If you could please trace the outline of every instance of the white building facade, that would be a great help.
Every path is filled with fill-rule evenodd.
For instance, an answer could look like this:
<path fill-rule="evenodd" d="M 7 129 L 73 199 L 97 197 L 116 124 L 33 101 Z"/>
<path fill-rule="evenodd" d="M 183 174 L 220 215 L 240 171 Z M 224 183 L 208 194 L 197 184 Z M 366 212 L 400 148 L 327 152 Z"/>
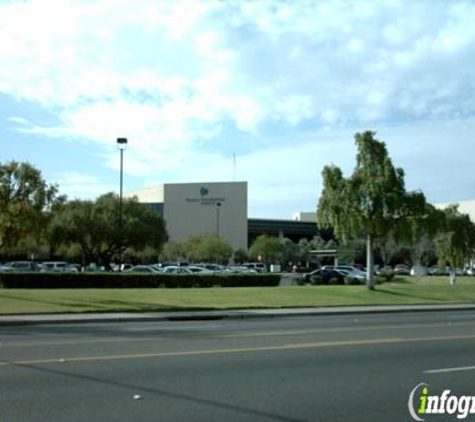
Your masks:
<path fill-rule="evenodd" d="M 216 182 L 214 183 L 184 183 L 164 184 L 125 193 L 125 198 L 137 197 L 139 202 L 149 204 L 164 217 L 170 241 L 181 242 L 195 235 L 215 234 L 227 240 L 235 251 L 239 249 L 247 250 L 248 234 L 248 213 L 247 182 Z"/>

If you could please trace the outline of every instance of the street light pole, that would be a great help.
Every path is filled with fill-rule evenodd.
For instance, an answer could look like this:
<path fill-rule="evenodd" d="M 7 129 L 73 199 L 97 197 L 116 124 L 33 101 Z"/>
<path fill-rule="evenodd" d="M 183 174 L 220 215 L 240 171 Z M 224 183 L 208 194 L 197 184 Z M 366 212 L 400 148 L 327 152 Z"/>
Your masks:
<path fill-rule="evenodd" d="M 219 216 L 221 204 L 221 202 L 217 202 L 216 204 L 217 216 L 217 235 L 218 239 L 220 237 L 219 224 Z"/>
<path fill-rule="evenodd" d="M 123 152 L 127 146 L 127 138 L 117 138 L 117 146 L 120 151 L 120 184 L 119 207 L 119 271 L 122 271 L 122 237 L 123 215 Z"/>

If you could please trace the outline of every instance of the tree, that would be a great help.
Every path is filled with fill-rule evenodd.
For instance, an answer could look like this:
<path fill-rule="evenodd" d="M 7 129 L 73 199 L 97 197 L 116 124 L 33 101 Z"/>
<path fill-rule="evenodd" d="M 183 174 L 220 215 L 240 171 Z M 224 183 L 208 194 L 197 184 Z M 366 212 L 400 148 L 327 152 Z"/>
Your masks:
<path fill-rule="evenodd" d="M 455 205 L 447 207 L 444 211 L 445 221 L 436 239 L 436 247 L 440 263 L 445 266 L 448 262 L 450 269 L 450 284 L 455 284 L 456 280 L 456 267 L 462 267 L 467 259 L 473 258 L 475 251 L 475 225 L 470 219 L 468 215 L 459 213 L 457 207 Z"/>
<path fill-rule="evenodd" d="M 189 262 L 194 262 L 227 263 L 233 254 L 232 248 L 228 241 L 213 234 L 206 234 L 208 235 L 190 236 L 179 248 Z"/>
<path fill-rule="evenodd" d="M 241 248 L 237 250 L 236 250 L 234 254 L 234 259 L 235 263 L 240 264 L 242 264 L 248 261 L 248 255 L 247 251 Z"/>
<path fill-rule="evenodd" d="M 351 239 L 337 248 L 338 252 L 337 256 L 338 260 L 341 264 L 351 264 L 360 263 L 364 262 L 365 250 L 365 239 Z"/>
<path fill-rule="evenodd" d="M 277 238 L 272 236 L 266 235 L 261 235 L 256 238 L 249 251 L 249 254 L 252 259 L 261 261 L 268 265 L 273 263 L 277 263 L 281 261 L 284 250 L 284 246 L 281 241 Z"/>
<path fill-rule="evenodd" d="M 385 238 L 391 233 L 398 239 L 404 236 L 409 236 L 410 219 L 423 216 L 426 202 L 423 194 L 419 192 L 409 193 L 405 190 L 403 169 L 394 168 L 384 143 L 379 141 L 374 138 L 375 133 L 368 131 L 354 136 L 357 147 L 356 167 L 350 178 L 344 178 L 341 170 L 334 165 L 324 167 L 322 174 L 323 178 L 323 191 L 318 204 L 317 221 L 320 227 L 332 227 L 336 236 L 345 244 L 351 236 L 357 237 L 365 236 L 367 246 L 367 284 L 369 289 L 374 289 L 374 245 L 376 239 Z"/>
<path fill-rule="evenodd" d="M 13 161 L 5 164 L 0 163 L 0 253 L 5 253 L 14 248 L 21 242 L 36 242 L 41 236 L 48 220 L 50 210 L 55 203 L 63 201 L 64 197 L 58 196 L 57 186 L 46 183 L 42 177 L 41 172 L 28 163 L 20 163 Z"/>
<path fill-rule="evenodd" d="M 284 265 L 296 265 L 300 260 L 301 256 L 299 246 L 290 239 L 286 238 L 280 240 L 283 246 L 282 257 L 282 261 Z"/>
<path fill-rule="evenodd" d="M 184 254 L 183 249 L 183 245 L 177 242 L 172 241 L 168 241 L 163 247 L 160 254 L 160 258 L 162 262 L 180 262 Z"/>
<path fill-rule="evenodd" d="M 165 224 L 161 216 L 146 205 L 138 203 L 137 199 L 126 199 L 123 203 L 123 216 L 122 233 L 120 232 L 119 197 L 113 193 L 109 193 L 100 197 L 95 201 L 74 200 L 66 203 L 55 212 L 49 230 L 50 241 L 55 245 L 67 245 L 78 244 L 81 248 L 85 259 L 108 267 L 115 256 L 129 248 L 139 251 L 149 246 L 157 249 L 157 255 L 160 248 L 167 239 Z"/>
<path fill-rule="evenodd" d="M 301 238 L 303 239 L 300 239 L 297 245 L 298 247 L 300 260 L 304 261 L 304 266 L 309 267 L 309 263 L 311 256 L 310 251 L 311 253 L 312 248 L 311 243 L 305 238 Z"/>
<path fill-rule="evenodd" d="M 199 246 L 198 253 L 202 261 L 209 262 L 214 262 L 222 264 L 227 264 L 229 260 L 233 254 L 233 250 L 231 246 L 228 241 L 213 234 L 211 235 L 202 236 L 202 240 Z"/>

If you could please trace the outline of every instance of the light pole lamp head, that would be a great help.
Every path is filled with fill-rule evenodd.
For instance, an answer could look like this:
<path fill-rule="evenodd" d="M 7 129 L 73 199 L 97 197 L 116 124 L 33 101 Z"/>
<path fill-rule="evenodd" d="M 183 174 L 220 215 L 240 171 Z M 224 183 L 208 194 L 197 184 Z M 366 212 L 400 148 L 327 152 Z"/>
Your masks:
<path fill-rule="evenodd" d="M 117 146 L 119 150 L 125 150 L 127 146 L 127 138 L 117 138 Z"/>

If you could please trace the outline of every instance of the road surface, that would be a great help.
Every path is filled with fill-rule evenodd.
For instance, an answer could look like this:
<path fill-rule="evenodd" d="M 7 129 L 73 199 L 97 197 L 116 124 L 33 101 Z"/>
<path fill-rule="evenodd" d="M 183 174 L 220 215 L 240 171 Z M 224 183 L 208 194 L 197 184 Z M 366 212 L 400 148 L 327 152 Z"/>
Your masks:
<path fill-rule="evenodd" d="M 43 325 L 0 327 L 0 422 L 41 421 L 289 421 L 409 421 L 408 400 L 410 392 L 420 383 L 427 383 L 434 394 L 449 388 L 454 394 L 475 396 L 475 311 L 456 312 L 330 316 L 235 320 Z M 425 421 L 457 420 L 455 415 L 424 415 Z"/>

